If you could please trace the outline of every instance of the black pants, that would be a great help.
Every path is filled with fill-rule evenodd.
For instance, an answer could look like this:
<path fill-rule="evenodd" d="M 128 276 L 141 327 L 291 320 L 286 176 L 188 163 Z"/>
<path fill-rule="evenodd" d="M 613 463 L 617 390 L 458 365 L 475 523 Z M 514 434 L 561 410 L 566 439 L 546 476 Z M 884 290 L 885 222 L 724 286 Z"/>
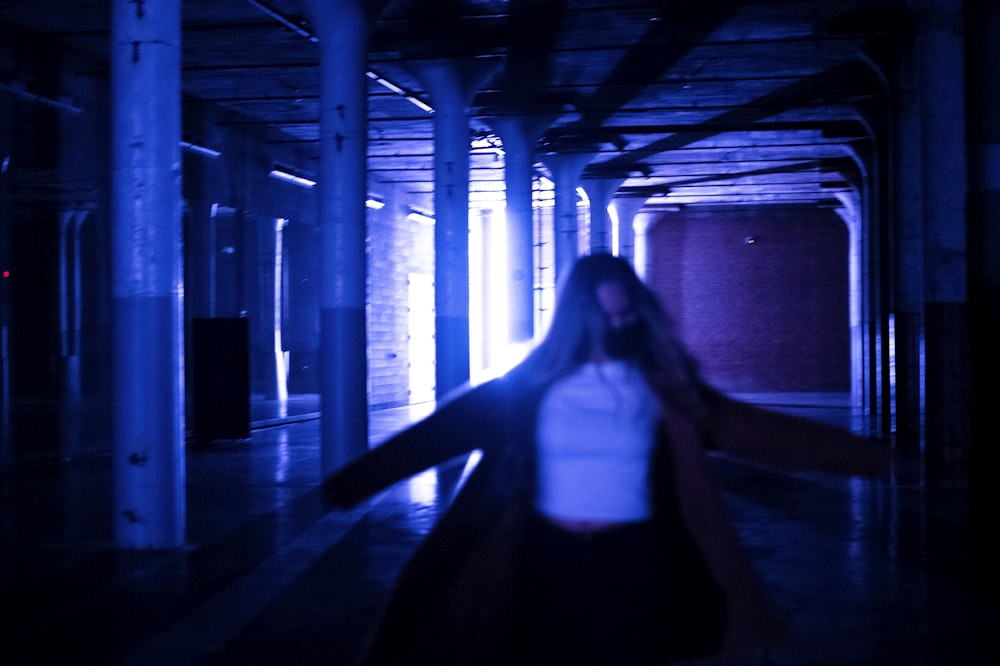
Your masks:
<path fill-rule="evenodd" d="M 656 530 L 651 522 L 638 522 L 589 533 L 577 533 L 561 529 L 536 515 L 528 534 L 527 581 L 524 618 L 528 623 L 538 664 L 653 664 L 657 634 L 664 629 L 664 567 L 667 561 Z"/>

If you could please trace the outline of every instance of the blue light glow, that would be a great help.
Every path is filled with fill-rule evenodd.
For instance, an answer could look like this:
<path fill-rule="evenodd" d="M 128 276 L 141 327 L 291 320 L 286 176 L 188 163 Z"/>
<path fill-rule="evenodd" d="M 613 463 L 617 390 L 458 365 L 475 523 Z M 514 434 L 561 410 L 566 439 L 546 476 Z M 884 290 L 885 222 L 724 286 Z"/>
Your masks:
<path fill-rule="evenodd" d="M 508 262 L 505 206 L 499 205 L 493 209 L 482 209 L 470 213 L 469 259 L 470 299 L 470 380 L 474 385 L 505 372 L 508 368 L 508 301 L 506 271 Z"/>

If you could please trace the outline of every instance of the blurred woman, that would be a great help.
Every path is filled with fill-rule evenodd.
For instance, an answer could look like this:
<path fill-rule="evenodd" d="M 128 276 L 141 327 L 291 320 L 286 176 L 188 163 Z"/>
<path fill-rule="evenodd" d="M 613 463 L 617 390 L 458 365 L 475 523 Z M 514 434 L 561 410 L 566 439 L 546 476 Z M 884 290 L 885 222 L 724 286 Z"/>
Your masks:
<path fill-rule="evenodd" d="M 768 463 L 848 474 L 877 474 L 888 468 L 888 450 L 843 430 L 734 401 L 707 385 L 678 337 L 670 316 L 625 260 L 601 253 L 579 259 L 562 286 L 549 332 L 529 356 L 506 376 L 460 393 L 427 417 L 324 479 L 326 496 L 337 506 L 348 506 L 394 483 L 451 458 L 479 449 L 482 457 L 451 506 L 405 567 L 364 657 L 365 663 L 423 663 L 654 664 L 758 647 L 776 641 L 781 632 L 742 552 L 708 465 L 706 449 L 714 449 Z"/>

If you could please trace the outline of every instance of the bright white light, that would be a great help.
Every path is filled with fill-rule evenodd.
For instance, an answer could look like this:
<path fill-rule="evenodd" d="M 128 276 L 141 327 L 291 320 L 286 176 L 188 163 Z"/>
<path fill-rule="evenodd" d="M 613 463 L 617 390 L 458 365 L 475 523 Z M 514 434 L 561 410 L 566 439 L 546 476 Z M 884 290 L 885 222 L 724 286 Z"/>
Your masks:
<path fill-rule="evenodd" d="M 501 158 L 505 155 L 500 138 L 493 135 L 478 137 L 472 140 L 470 147 L 473 152 L 482 153 L 491 153 Z"/>
<path fill-rule="evenodd" d="M 288 220 L 284 218 L 277 218 L 275 222 L 275 260 L 273 306 L 274 349 L 277 390 L 277 396 L 282 408 L 286 408 L 288 396 L 287 389 L 288 368 L 287 361 L 287 355 L 283 349 L 282 338 L 282 328 L 283 292 L 282 283 L 284 270 L 283 265 L 283 236 Z"/>
<path fill-rule="evenodd" d="M 470 213 L 469 255 L 470 259 L 470 383 L 478 384 L 506 371 L 509 341 L 508 333 L 509 325 L 507 282 L 506 275 L 509 262 L 508 258 L 505 209 L 498 208 L 485 211 L 474 211 Z M 484 228 L 484 218 L 489 220 Z"/>
<path fill-rule="evenodd" d="M 366 76 L 392 92 L 401 96 L 405 99 L 419 108 L 429 113 L 434 113 L 434 108 L 424 102 L 414 95 L 405 90 L 401 87 L 372 71 L 367 71 Z"/>
<path fill-rule="evenodd" d="M 434 109 L 432 107 L 415 96 L 411 95 L 406 95 L 405 99 L 422 110 L 423 110 L 429 113 L 434 113 Z"/>
<path fill-rule="evenodd" d="M 406 218 L 422 224 L 434 225 L 436 221 L 434 217 L 426 213 L 412 209 L 411 209 Z"/>
<path fill-rule="evenodd" d="M 613 255 L 618 256 L 620 255 L 620 223 L 616 207 L 613 202 L 608 204 L 607 210 L 611 229 L 611 250 Z"/>
<path fill-rule="evenodd" d="M 403 89 L 372 71 L 369 71 L 365 74 L 370 78 L 392 92 L 401 95 L 405 95 L 405 91 Z"/>
<path fill-rule="evenodd" d="M 485 247 L 482 216 L 479 211 L 469 209 L 469 220 L 468 252 L 469 258 L 469 297 L 470 382 L 475 385 L 480 383 L 479 374 L 484 363 L 484 359 L 488 354 L 483 343 L 486 317 L 486 308 L 485 299 L 481 297 L 484 292 L 484 285 L 490 278 L 483 274 Z"/>
<path fill-rule="evenodd" d="M 438 497 L 438 477 L 436 468 L 431 468 L 411 478 L 406 484 L 410 501 L 421 506 L 431 507 L 437 503 Z"/>
<path fill-rule="evenodd" d="M 492 209 L 499 208 L 504 208 L 506 205 L 506 195 L 504 191 L 496 191 L 482 190 L 480 191 L 471 191 L 469 197 L 470 207 L 475 208 L 488 208 Z"/>
<path fill-rule="evenodd" d="M 555 199 L 554 188 L 554 182 L 550 179 L 544 176 L 537 176 L 537 186 L 533 190 L 532 204 L 534 208 L 553 208 Z"/>
<path fill-rule="evenodd" d="M 302 177 L 277 169 L 272 169 L 268 175 L 272 178 L 296 185 L 301 187 L 310 188 L 315 186 L 316 182 L 307 178 Z"/>
<path fill-rule="evenodd" d="M 408 345 L 409 365 L 408 378 L 411 404 L 424 403 L 429 404 L 435 399 L 435 369 L 436 353 L 434 339 L 435 332 L 434 275 L 419 273 L 408 273 L 408 302 L 409 306 L 408 327 Z"/>
<path fill-rule="evenodd" d="M 365 203 L 367 207 L 371 209 L 378 210 L 384 208 L 385 204 L 383 201 L 377 199 L 371 198 L 367 198 Z"/>
<path fill-rule="evenodd" d="M 454 489 L 453 488 L 451 499 L 453 500 L 461 489 L 468 478 L 475 469 L 482 457 L 482 450 L 476 449 L 470 453 L 459 479 Z"/>
<path fill-rule="evenodd" d="M 591 204 L 590 199 L 585 190 L 581 185 L 576 188 L 577 199 L 576 203 L 577 217 L 577 254 L 581 256 L 590 253 L 592 242 L 590 217 L 590 208 Z"/>

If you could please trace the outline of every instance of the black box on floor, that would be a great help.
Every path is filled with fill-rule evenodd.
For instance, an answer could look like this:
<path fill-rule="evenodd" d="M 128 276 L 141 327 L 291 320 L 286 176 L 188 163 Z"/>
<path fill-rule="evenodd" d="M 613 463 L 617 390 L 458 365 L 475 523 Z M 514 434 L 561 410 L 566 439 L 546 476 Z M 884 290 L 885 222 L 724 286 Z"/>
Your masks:
<path fill-rule="evenodd" d="M 250 437 L 249 323 L 247 318 L 196 318 L 192 320 L 193 402 L 194 438 L 202 444 L 219 439 L 242 439 Z"/>

